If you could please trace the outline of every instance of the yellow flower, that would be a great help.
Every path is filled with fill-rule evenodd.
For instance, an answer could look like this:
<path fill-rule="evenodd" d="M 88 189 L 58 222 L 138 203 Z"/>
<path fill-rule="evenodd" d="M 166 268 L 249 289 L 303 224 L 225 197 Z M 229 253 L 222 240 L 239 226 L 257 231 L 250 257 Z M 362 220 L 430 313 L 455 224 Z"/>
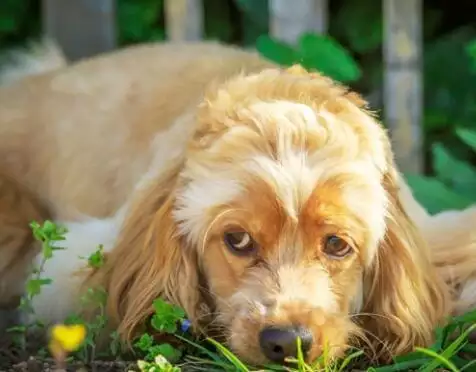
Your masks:
<path fill-rule="evenodd" d="M 51 332 L 51 339 L 50 348 L 53 354 L 57 354 L 60 350 L 64 352 L 70 352 L 74 351 L 79 348 L 84 339 L 86 335 L 86 328 L 82 325 L 67 325 L 59 324 L 52 327 Z"/>

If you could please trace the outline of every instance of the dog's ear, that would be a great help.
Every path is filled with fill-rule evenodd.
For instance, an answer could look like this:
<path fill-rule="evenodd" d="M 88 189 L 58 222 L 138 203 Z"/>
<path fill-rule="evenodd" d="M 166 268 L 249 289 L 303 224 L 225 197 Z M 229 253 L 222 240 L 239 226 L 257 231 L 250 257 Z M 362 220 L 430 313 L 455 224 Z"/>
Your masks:
<path fill-rule="evenodd" d="M 172 212 L 177 188 L 178 177 L 183 164 L 176 164 L 158 180 L 154 180 L 139 197 L 136 203 L 131 206 L 114 249 L 108 255 L 104 266 L 91 275 L 87 283 L 103 286 L 108 294 L 107 311 L 110 321 L 116 327 L 122 339 L 127 342 L 131 341 L 137 331 L 153 312 L 152 302 L 159 297 L 183 308 L 193 323 L 199 317 L 195 315 L 199 301 L 198 270 L 194 252 L 183 245 L 187 244 L 178 235 Z"/>
<path fill-rule="evenodd" d="M 382 353 L 381 357 L 388 358 L 410 350 L 415 346 L 427 346 L 432 340 L 435 328 L 448 315 L 450 303 L 448 288 L 433 266 L 427 244 L 405 211 L 399 198 L 398 187 L 398 173 L 392 161 L 384 178 L 384 185 L 387 191 L 389 200 L 386 235 L 370 268 L 366 271 L 364 281 L 364 299 L 365 329 L 373 334 L 368 337 Z"/>

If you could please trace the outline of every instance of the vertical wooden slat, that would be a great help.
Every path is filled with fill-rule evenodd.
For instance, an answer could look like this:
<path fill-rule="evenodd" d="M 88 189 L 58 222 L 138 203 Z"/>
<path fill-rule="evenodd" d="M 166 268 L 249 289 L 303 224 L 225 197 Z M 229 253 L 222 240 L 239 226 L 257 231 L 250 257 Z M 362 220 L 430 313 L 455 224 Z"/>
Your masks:
<path fill-rule="evenodd" d="M 172 41 L 197 41 L 201 39 L 203 35 L 203 5 L 202 0 L 165 0 L 165 11 L 167 34 L 168 39 Z"/>
<path fill-rule="evenodd" d="M 422 74 L 421 70 L 422 44 L 422 0 L 383 0 L 384 18 L 385 22 L 384 51 L 385 74 L 384 83 L 384 98 L 385 118 L 393 143 L 397 163 L 402 171 L 416 174 L 423 171 L 423 162 L 422 145 L 423 141 L 422 128 Z"/>
<path fill-rule="evenodd" d="M 270 0 L 270 28 L 272 36 L 282 41 L 293 44 L 297 41 L 300 35 L 304 32 L 326 33 L 328 26 L 328 0 Z"/>
<path fill-rule="evenodd" d="M 114 49 L 116 46 L 115 0 L 43 0 L 43 25 L 44 33 L 55 40 L 62 48 L 67 58 L 71 60 L 75 60 L 97 54 Z"/>

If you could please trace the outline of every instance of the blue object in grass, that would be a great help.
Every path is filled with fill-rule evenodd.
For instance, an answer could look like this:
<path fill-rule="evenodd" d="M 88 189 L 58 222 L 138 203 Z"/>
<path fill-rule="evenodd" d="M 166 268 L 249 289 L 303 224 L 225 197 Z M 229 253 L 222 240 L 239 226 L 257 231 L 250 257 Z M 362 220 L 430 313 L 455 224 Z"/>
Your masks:
<path fill-rule="evenodd" d="M 183 332 L 187 332 L 190 329 L 191 323 L 188 319 L 184 319 L 181 323 L 181 329 Z"/>

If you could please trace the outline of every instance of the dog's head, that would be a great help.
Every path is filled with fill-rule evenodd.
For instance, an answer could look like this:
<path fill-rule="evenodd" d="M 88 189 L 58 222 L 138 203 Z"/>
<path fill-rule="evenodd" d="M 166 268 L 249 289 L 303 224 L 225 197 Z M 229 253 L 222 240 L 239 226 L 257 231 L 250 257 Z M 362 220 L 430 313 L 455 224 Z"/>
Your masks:
<path fill-rule="evenodd" d="M 364 108 L 364 103 L 359 97 L 318 74 L 310 74 L 296 67 L 286 70 L 267 70 L 254 75 L 236 77 L 210 91 L 198 109 L 196 130 L 185 155 L 155 182 L 132 210 L 118 245 L 107 263 L 110 314 L 119 321 L 119 329 L 126 338 L 150 315 L 152 299 L 161 296 L 185 308 L 197 329 L 211 318 L 210 329 L 220 329 L 231 348 L 246 360 L 256 363 L 279 361 L 296 353 L 296 341 L 299 336 L 308 359 L 316 358 L 326 347 L 330 355 L 341 355 L 348 345 L 361 339 L 389 355 L 398 354 L 416 345 L 430 342 L 433 329 L 446 312 L 445 287 L 432 269 L 425 244 L 404 211 L 398 197 L 398 178 L 386 132 Z"/>

